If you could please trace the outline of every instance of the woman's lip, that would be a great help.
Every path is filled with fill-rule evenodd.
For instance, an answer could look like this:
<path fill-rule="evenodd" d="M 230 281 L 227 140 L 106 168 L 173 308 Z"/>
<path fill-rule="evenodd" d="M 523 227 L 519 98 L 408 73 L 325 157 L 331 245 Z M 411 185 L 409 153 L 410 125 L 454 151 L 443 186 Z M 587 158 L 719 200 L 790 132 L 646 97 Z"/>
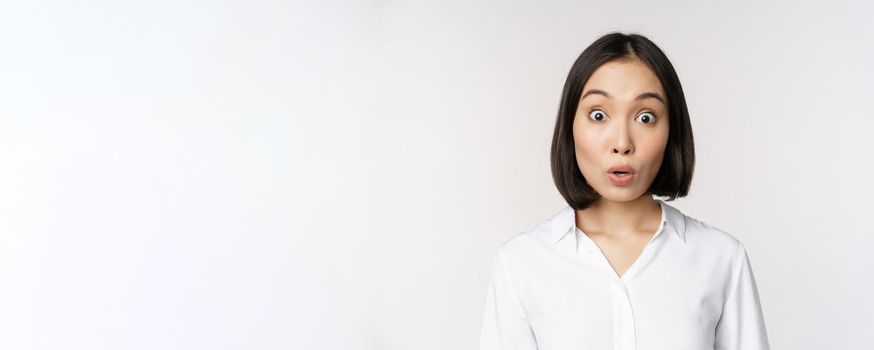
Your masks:
<path fill-rule="evenodd" d="M 621 177 L 617 175 L 614 173 L 608 173 L 608 177 L 609 179 L 614 185 L 619 186 L 627 186 L 632 180 L 634 176 L 634 173 L 630 173 L 627 175 Z"/>
<path fill-rule="evenodd" d="M 629 166 L 615 166 L 608 169 L 608 173 L 611 173 L 619 171 L 621 172 L 634 173 L 634 169 Z"/>

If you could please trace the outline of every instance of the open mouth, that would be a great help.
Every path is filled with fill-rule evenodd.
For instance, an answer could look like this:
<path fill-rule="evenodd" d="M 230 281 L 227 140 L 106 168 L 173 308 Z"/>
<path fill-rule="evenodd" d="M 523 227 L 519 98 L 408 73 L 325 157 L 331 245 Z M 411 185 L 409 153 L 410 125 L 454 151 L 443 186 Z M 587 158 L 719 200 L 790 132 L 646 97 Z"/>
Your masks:
<path fill-rule="evenodd" d="M 635 175 L 633 171 L 610 171 L 608 176 L 610 181 L 617 186 L 626 186 L 630 184 L 633 180 Z"/>

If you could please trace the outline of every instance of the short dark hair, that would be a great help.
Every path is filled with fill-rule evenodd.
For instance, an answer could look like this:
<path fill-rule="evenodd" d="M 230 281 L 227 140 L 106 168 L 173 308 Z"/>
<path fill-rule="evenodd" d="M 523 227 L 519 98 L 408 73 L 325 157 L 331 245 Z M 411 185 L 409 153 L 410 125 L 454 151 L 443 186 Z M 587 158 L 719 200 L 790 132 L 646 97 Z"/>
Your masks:
<path fill-rule="evenodd" d="M 594 71 L 603 64 L 616 60 L 638 59 L 647 64 L 660 81 L 667 96 L 669 120 L 669 135 L 662 164 L 648 191 L 652 194 L 671 200 L 687 195 L 690 188 L 695 162 L 693 136 L 689 115 L 683 91 L 678 77 L 671 63 L 663 51 L 650 40 L 642 35 L 635 33 L 626 34 L 619 32 L 611 32 L 600 37 L 582 52 L 571 67 L 564 85 L 551 146 L 551 167 L 553 180 L 558 190 L 569 205 L 578 210 L 584 209 L 601 197 L 587 182 L 579 168 L 576 160 L 572 126 L 583 88 Z"/>

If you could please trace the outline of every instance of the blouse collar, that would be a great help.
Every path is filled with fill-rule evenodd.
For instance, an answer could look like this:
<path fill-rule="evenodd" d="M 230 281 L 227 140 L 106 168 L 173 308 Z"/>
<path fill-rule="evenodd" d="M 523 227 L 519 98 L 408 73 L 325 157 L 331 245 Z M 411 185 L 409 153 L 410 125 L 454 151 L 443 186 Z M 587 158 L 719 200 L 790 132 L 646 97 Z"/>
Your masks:
<path fill-rule="evenodd" d="M 557 243 L 569 233 L 576 232 L 575 211 L 570 205 L 566 205 L 556 213 L 549 221 L 547 236 L 550 243 Z M 659 199 L 654 199 L 660 204 L 662 211 L 660 225 L 667 224 L 666 228 L 670 228 L 681 242 L 685 243 L 685 221 L 684 214 L 676 208 Z"/>

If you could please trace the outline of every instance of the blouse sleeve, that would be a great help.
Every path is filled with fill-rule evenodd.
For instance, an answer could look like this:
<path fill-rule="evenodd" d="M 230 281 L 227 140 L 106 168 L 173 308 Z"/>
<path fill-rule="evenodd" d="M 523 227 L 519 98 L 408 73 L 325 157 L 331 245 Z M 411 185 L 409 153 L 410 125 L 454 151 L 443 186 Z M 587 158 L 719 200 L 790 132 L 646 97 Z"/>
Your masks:
<path fill-rule="evenodd" d="M 716 326 L 715 345 L 715 350 L 770 350 L 758 290 L 745 246 L 741 243 L 739 249 L 737 262 L 733 271 L 732 286 L 724 306 L 721 317 Z"/>
<path fill-rule="evenodd" d="M 482 319 L 479 350 L 537 350 L 536 340 L 512 285 L 504 254 L 499 248 L 491 265 L 490 277 L 485 298 L 485 304 Z"/>

